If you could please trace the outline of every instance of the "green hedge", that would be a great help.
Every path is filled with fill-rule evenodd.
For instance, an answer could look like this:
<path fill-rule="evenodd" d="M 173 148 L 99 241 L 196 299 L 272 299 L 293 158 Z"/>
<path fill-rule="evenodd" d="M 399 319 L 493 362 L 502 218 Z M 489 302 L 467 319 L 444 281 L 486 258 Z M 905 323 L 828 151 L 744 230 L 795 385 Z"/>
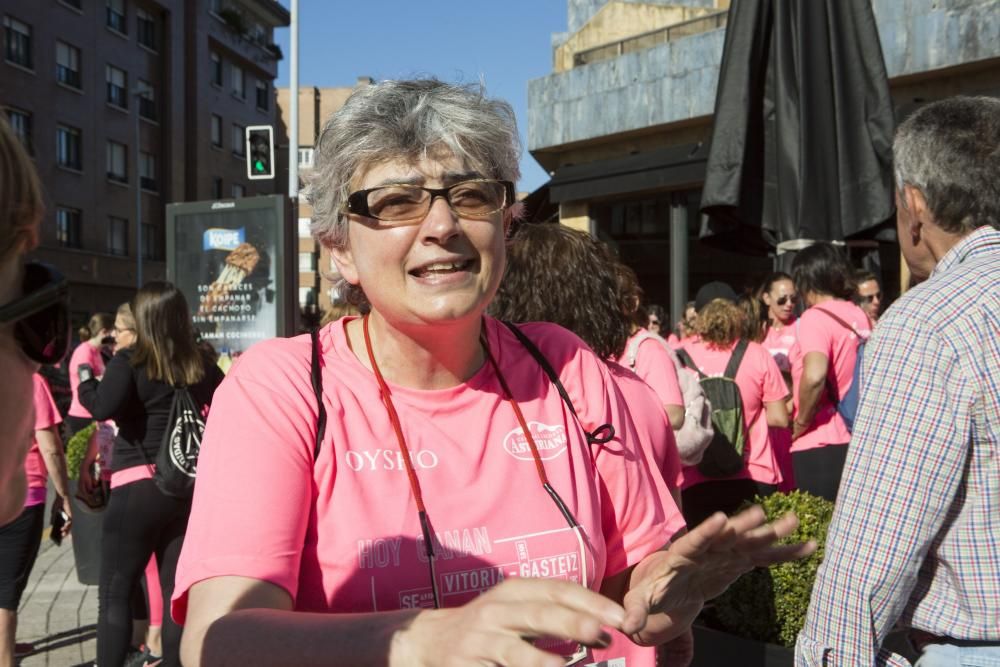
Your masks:
<path fill-rule="evenodd" d="M 86 455 L 90 439 L 96 430 L 97 426 L 96 421 L 89 425 L 72 436 L 67 443 L 66 450 L 66 456 L 69 479 L 78 479 L 80 467 Z"/>
<path fill-rule="evenodd" d="M 799 527 L 785 542 L 816 540 L 818 547 L 816 552 L 806 559 L 753 570 L 740 578 L 721 596 L 714 601 L 708 615 L 720 628 L 737 636 L 793 647 L 800 630 L 803 626 L 816 573 L 824 554 L 824 544 L 834 505 L 826 500 L 801 491 L 795 491 L 788 494 L 777 493 L 765 498 L 756 498 L 754 502 L 761 504 L 770 522 L 792 510 L 799 516 Z"/>

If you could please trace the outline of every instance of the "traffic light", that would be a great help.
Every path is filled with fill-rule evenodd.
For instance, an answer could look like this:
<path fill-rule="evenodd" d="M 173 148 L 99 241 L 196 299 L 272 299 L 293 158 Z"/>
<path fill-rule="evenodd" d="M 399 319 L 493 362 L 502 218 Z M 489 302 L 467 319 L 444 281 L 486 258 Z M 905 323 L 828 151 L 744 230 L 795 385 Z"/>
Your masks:
<path fill-rule="evenodd" d="M 247 172 L 248 178 L 252 180 L 263 179 L 273 179 L 275 175 L 274 158 L 273 127 L 269 125 L 246 126 L 246 144 Z"/>

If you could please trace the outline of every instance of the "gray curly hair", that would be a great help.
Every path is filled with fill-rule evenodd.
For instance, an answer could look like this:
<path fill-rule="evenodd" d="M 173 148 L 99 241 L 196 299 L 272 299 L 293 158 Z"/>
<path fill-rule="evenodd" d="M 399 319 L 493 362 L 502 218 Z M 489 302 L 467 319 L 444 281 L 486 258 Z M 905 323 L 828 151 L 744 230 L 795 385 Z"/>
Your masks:
<path fill-rule="evenodd" d="M 328 119 L 317 142 L 314 168 L 307 178 L 305 194 L 313 209 L 312 234 L 319 243 L 331 248 L 344 248 L 347 244 L 347 221 L 343 211 L 355 177 L 371 166 L 393 160 L 416 161 L 439 150 L 446 150 L 485 177 L 517 182 L 520 174 L 518 165 L 521 149 L 513 109 L 507 102 L 486 97 L 483 86 L 448 84 L 435 79 L 387 81 L 357 89 L 341 108 Z M 363 306 L 366 300 L 360 288 L 341 281 L 338 287 L 348 302 Z"/>

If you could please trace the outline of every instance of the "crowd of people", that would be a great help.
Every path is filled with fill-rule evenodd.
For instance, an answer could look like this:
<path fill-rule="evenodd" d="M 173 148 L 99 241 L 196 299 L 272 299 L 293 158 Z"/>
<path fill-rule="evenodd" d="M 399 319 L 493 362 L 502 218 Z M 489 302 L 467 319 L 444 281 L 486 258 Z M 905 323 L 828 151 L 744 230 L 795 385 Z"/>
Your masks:
<path fill-rule="evenodd" d="M 316 239 L 330 249 L 342 279 L 346 309 L 306 335 L 258 342 L 222 373 L 216 355 L 196 338 L 187 301 L 170 282 L 149 282 L 114 314 L 93 314 L 70 356 L 65 282 L 51 267 L 26 261 L 43 215 L 41 190 L 28 157 L 0 120 L 0 407 L 7 426 L 0 457 L 0 667 L 15 664 L 17 608 L 43 536 L 48 480 L 56 490 L 52 530 L 72 536 L 74 508 L 62 441 L 98 423 L 82 460 L 74 496 L 102 512 L 96 665 L 157 665 L 689 665 L 696 651 L 691 626 L 705 604 L 749 569 L 809 556 L 816 544 L 787 542 L 798 522 L 792 513 L 769 524 L 753 499 L 798 489 L 836 502 L 836 510 L 796 659 L 798 665 L 906 665 L 881 644 L 897 623 L 911 629 L 922 667 L 1000 659 L 1000 347 L 1000 101 L 961 97 L 926 106 L 900 125 L 896 141 L 897 235 L 916 284 L 885 312 L 878 276 L 856 270 L 835 243 L 816 243 L 796 253 L 790 273 L 773 273 L 745 295 L 720 280 L 702 285 L 672 328 L 665 308 L 647 302 L 635 273 L 600 238 L 559 225 L 522 223 L 515 195 L 520 150 L 512 108 L 475 87 L 416 80 L 386 82 L 358 89 L 323 128 L 308 185 Z M 192 432 L 201 443 L 193 494 L 171 484 L 166 468 L 180 464 Z M 38 365 L 64 364 L 73 398 L 63 418 Z"/>

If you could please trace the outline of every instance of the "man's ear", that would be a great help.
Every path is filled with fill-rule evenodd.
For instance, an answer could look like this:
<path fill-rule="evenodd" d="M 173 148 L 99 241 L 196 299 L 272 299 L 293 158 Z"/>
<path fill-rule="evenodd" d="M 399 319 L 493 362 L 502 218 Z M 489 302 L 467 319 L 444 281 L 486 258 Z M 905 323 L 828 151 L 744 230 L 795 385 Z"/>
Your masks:
<path fill-rule="evenodd" d="M 911 185 L 905 184 L 903 192 L 904 204 L 910 215 L 907 216 L 909 229 L 908 230 L 915 243 L 920 238 L 923 225 L 928 221 L 929 209 L 924 195 L 920 189 Z"/>

